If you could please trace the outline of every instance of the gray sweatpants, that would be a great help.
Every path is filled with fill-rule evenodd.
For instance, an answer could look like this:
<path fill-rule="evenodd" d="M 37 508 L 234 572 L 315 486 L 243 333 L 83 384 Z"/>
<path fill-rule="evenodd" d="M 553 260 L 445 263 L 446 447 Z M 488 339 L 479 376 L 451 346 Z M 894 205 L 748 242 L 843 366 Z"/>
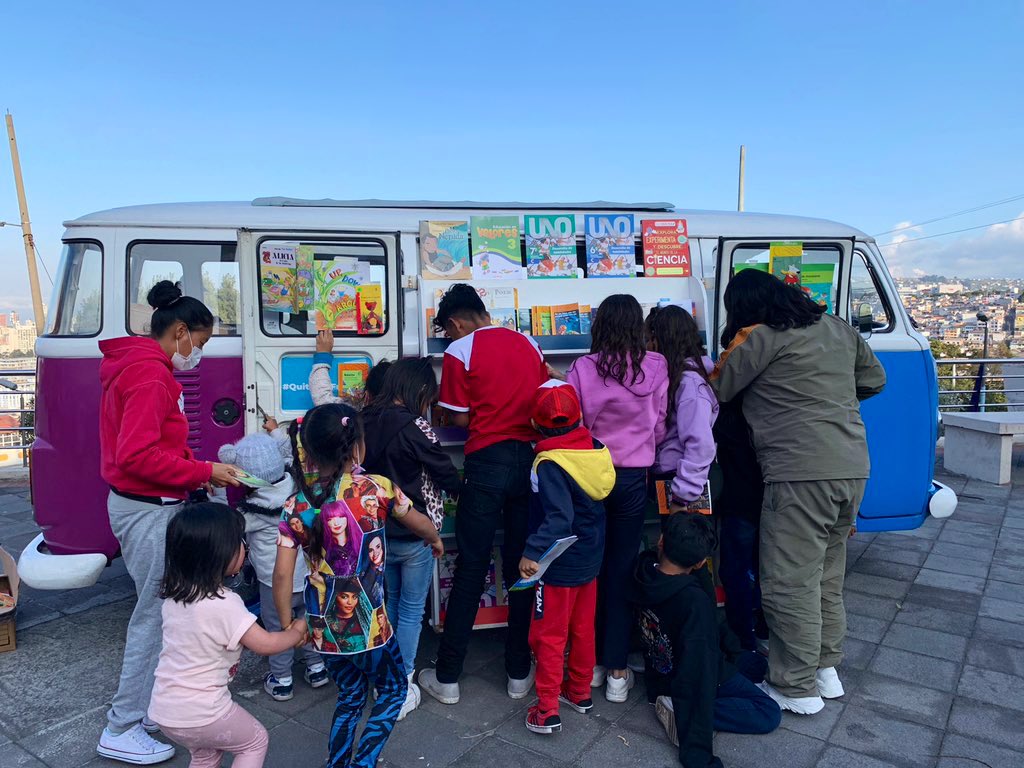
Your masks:
<path fill-rule="evenodd" d="M 108 514 L 112 530 L 119 542 L 127 570 L 135 585 L 137 601 L 128 625 L 119 685 L 108 714 L 108 729 L 115 734 L 122 733 L 141 721 L 147 712 L 154 682 L 154 674 L 162 644 L 162 618 L 159 592 L 164 570 L 165 536 L 169 520 L 183 505 L 157 506 L 123 498 L 111 492 L 108 498 Z"/>
<path fill-rule="evenodd" d="M 762 604 L 769 630 L 769 660 L 768 681 L 784 695 L 795 697 L 817 696 L 816 673 L 818 669 L 836 666 L 841 662 L 846 620 L 842 594 L 845 574 L 847 538 L 864 493 L 866 480 L 860 479 L 765 483 L 760 534 L 760 571 Z"/>
<path fill-rule="evenodd" d="M 270 633 L 282 630 L 280 619 L 274 603 L 272 587 L 260 582 L 259 586 L 261 613 L 265 629 Z M 269 661 L 271 673 L 278 679 L 291 676 L 296 649 L 290 648 L 280 653 L 270 656 Z M 310 644 L 301 649 L 300 656 L 307 667 L 324 664 L 320 654 L 314 650 Z M 302 592 L 297 592 L 292 595 L 293 618 L 303 618 L 305 605 Z"/>

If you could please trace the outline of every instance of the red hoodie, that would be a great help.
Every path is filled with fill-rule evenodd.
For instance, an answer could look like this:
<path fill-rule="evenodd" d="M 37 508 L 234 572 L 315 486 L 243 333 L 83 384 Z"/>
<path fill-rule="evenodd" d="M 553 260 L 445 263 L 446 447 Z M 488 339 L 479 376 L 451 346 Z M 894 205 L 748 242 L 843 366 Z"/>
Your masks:
<path fill-rule="evenodd" d="M 183 411 L 183 390 L 173 375 L 170 360 L 155 340 L 142 337 L 127 337 L 103 341 L 98 344 L 104 356 L 100 366 L 101 394 L 100 422 L 101 474 L 106 482 L 120 491 L 137 495 L 181 498 L 211 479 L 212 465 L 195 459 L 187 445 L 188 423 Z"/>

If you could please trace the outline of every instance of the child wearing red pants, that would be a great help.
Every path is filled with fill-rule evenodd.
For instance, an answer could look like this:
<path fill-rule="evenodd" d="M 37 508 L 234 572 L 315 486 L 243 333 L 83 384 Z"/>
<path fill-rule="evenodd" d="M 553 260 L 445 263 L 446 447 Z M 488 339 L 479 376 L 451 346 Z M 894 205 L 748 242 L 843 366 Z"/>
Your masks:
<path fill-rule="evenodd" d="M 538 561 L 556 540 L 575 535 L 578 539 L 548 567 L 536 589 L 535 606 L 529 637 L 530 646 L 536 658 L 536 689 L 538 700 L 528 711 L 526 723 L 528 730 L 546 735 L 561 730 L 560 701 L 578 712 L 587 713 L 592 707 L 590 686 L 595 659 L 595 617 L 597 584 L 604 548 L 604 508 L 601 502 L 614 488 L 615 472 L 609 452 L 583 425 L 578 395 L 572 386 L 552 379 L 537 390 L 532 417 L 533 425 L 540 434 L 531 475 L 532 491 L 529 535 L 519 573 L 526 579 L 538 573 Z M 568 663 L 569 679 L 563 686 L 564 651 L 568 640 L 570 648 Z"/>

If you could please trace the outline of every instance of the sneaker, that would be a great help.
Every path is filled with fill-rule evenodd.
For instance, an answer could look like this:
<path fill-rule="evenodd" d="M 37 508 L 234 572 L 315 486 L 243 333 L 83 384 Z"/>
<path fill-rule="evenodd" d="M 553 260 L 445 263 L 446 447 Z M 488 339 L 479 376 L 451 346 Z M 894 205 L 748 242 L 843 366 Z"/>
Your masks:
<path fill-rule="evenodd" d="M 418 708 L 422 699 L 422 695 L 418 685 L 410 682 L 408 689 L 406 700 L 401 709 L 397 718 L 398 721 L 403 720 L 409 713 Z"/>
<path fill-rule="evenodd" d="M 563 692 L 559 696 L 559 701 L 565 704 L 577 712 L 582 714 L 586 714 L 593 708 L 594 704 L 593 699 L 589 697 L 575 701 L 571 699 L 569 695 Z"/>
<path fill-rule="evenodd" d="M 511 699 L 518 700 L 526 697 L 529 693 L 534 684 L 536 673 L 536 668 L 532 664 L 527 677 L 523 679 L 516 679 L 508 676 L 507 689 L 507 694 Z"/>
<path fill-rule="evenodd" d="M 287 701 L 293 699 L 293 686 L 290 682 L 286 684 L 281 682 L 271 673 L 267 673 L 264 679 L 264 691 L 276 701 L 281 702 Z"/>
<path fill-rule="evenodd" d="M 845 691 L 834 666 L 817 670 L 816 676 L 818 694 L 823 698 L 828 699 L 834 699 L 839 698 L 845 695 Z"/>
<path fill-rule="evenodd" d="M 821 711 L 824 707 L 824 701 L 820 696 L 798 697 L 790 697 L 783 694 L 766 681 L 756 685 L 778 704 L 781 709 L 802 715 L 812 715 Z"/>
<path fill-rule="evenodd" d="M 622 703 L 627 701 L 630 690 L 635 686 L 635 676 L 632 670 L 627 668 L 625 678 L 616 678 L 610 675 L 607 676 L 605 694 L 607 701 L 615 703 Z"/>
<path fill-rule="evenodd" d="M 593 668 L 593 672 L 591 684 L 591 688 L 598 688 L 604 686 L 606 681 L 607 671 L 605 667 L 597 665 Z"/>
<path fill-rule="evenodd" d="M 328 684 L 330 681 L 329 675 L 325 667 L 315 671 L 307 667 L 304 672 L 304 679 L 312 688 L 316 689 Z"/>
<path fill-rule="evenodd" d="M 534 705 L 529 708 L 526 720 L 526 725 L 529 731 L 541 734 L 550 734 L 561 730 L 561 721 L 558 713 L 542 713 L 537 705 Z"/>
<path fill-rule="evenodd" d="M 430 695 L 440 703 L 449 705 L 458 704 L 460 697 L 460 691 L 458 682 L 447 684 L 439 682 L 436 675 L 436 670 L 428 668 L 423 670 L 419 675 L 418 681 L 420 689 Z"/>
<path fill-rule="evenodd" d="M 147 717 L 142 718 L 141 724 L 146 733 L 153 734 L 159 732 L 161 729 L 159 725 Z"/>
<path fill-rule="evenodd" d="M 148 735 L 140 722 L 123 733 L 114 736 L 106 727 L 102 732 L 97 749 L 98 755 L 117 761 L 140 765 L 150 765 L 164 762 L 174 757 L 175 749 L 172 745 L 160 742 Z"/>
<path fill-rule="evenodd" d="M 658 719 L 664 728 L 671 743 L 678 747 L 679 743 L 672 699 L 666 696 L 660 696 L 656 698 L 655 707 L 655 712 Z"/>

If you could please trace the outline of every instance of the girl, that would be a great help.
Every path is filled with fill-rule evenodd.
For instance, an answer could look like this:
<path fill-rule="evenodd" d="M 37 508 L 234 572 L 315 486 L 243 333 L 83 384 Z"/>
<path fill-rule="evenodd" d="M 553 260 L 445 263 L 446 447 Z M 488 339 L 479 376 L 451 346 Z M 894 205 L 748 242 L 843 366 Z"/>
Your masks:
<path fill-rule="evenodd" d="M 609 448 L 616 471 L 616 483 L 610 495 L 605 499 L 606 517 L 605 553 L 599 583 L 598 638 L 599 660 L 604 665 L 596 667 L 593 682 L 596 688 L 606 681 L 606 699 L 624 703 L 635 680 L 627 665 L 629 638 L 633 622 L 628 592 L 638 552 L 647 502 L 647 472 L 655 460 L 655 448 L 665 435 L 669 378 L 667 360 L 658 352 L 648 351 L 644 335 L 644 319 L 639 302 L 630 294 L 611 295 L 600 304 L 593 324 L 591 354 L 577 359 L 568 371 L 567 380 L 579 393 L 585 427 Z"/>
<path fill-rule="evenodd" d="M 156 728 L 145 719 L 161 639 L 159 585 L 163 576 L 165 535 L 169 521 L 191 492 L 207 484 L 238 486 L 233 466 L 196 460 L 188 446 L 189 425 L 185 416 L 183 391 L 173 372 L 191 370 L 199 364 L 204 346 L 213 333 L 213 315 L 201 301 L 184 295 L 177 285 L 165 280 L 155 284 L 146 297 L 153 310 L 148 337 L 132 336 L 101 341 L 100 381 L 102 389 L 100 409 L 101 475 L 110 488 L 107 506 L 111 528 L 120 545 L 126 567 L 138 595 L 127 633 L 120 679 L 97 750 L 100 755 L 123 762 L 153 764 L 172 759 L 174 748 L 147 735 Z"/>
<path fill-rule="evenodd" d="M 655 471 L 671 478 L 672 505 L 676 508 L 699 497 L 704 490 L 711 464 L 715 457 L 715 442 L 712 430 L 719 411 L 718 403 L 707 379 L 714 365 L 706 354 L 697 324 L 689 313 L 677 306 L 654 308 L 645 322 L 649 349 L 661 353 L 667 360 L 669 374 L 667 428 L 666 438 L 657 445 Z"/>
<path fill-rule="evenodd" d="M 329 674 L 339 689 L 338 700 L 330 735 L 328 767 L 333 768 L 373 768 L 388 738 L 407 695 L 408 682 L 398 644 L 389 641 L 391 634 L 384 611 L 375 620 L 365 590 L 358 582 L 357 562 L 329 558 L 327 547 L 338 540 L 321 511 L 335 504 L 346 505 L 357 525 L 345 524 L 351 538 L 367 520 L 401 519 L 407 528 L 428 543 L 437 557 L 443 553 L 442 542 L 431 519 L 414 509 L 404 494 L 385 477 L 363 474 L 355 469 L 365 458 L 362 422 L 357 411 L 347 405 L 331 403 L 315 407 L 305 415 L 298 433 L 292 430 L 294 475 L 299 489 L 294 508 L 303 521 L 304 535 L 298 536 L 285 518 L 279 527 L 278 552 L 274 575 L 274 597 L 282 622 L 291 618 L 290 588 L 300 540 L 309 540 L 303 551 L 311 572 L 317 572 L 328 598 L 320 604 L 318 586 L 310 576 L 305 591 L 315 593 L 306 603 L 323 605 L 321 616 L 306 614 L 310 629 L 326 639 L 329 630 L 338 648 L 336 653 L 329 653 L 325 642 L 321 649 Z M 371 682 L 379 695 L 353 755 L 355 736 Z M 317 472 L 315 482 L 310 481 L 299 458 L 300 448 L 309 466 Z M 383 526 L 374 532 L 385 542 Z M 373 497 L 373 505 L 367 505 L 366 497 Z"/>
<path fill-rule="evenodd" d="M 225 752 L 233 753 L 235 768 L 261 768 L 268 748 L 267 730 L 251 715 L 232 701 L 228 686 L 237 669 L 243 646 L 260 655 L 273 655 L 303 644 L 307 635 L 303 620 L 294 620 L 285 631 L 269 632 L 259 627 L 239 596 L 224 587 L 225 577 L 239 573 L 245 558 L 244 522 L 240 514 L 225 505 L 210 502 L 187 505 L 172 518 L 166 532 L 165 574 L 162 585 L 163 644 L 156 670 L 149 715 L 169 737 L 187 747 L 191 755 L 190 768 L 217 768 Z"/>
<path fill-rule="evenodd" d="M 391 478 L 403 488 L 415 508 L 428 516 L 439 532 L 444 518 L 442 491 L 453 497 L 458 495 L 461 481 L 458 473 L 430 426 L 427 416 L 438 395 L 438 386 L 430 360 L 423 358 L 405 358 L 392 364 L 385 378 L 378 398 L 363 414 L 367 429 L 365 466 L 368 470 Z M 399 715 L 400 720 L 420 705 L 421 693 L 413 679 L 424 610 L 432 575 L 431 557 L 416 535 L 401 523 L 393 520 L 387 524 L 388 554 L 385 575 L 389 619 L 396 632 L 410 683 L 407 699 Z"/>

